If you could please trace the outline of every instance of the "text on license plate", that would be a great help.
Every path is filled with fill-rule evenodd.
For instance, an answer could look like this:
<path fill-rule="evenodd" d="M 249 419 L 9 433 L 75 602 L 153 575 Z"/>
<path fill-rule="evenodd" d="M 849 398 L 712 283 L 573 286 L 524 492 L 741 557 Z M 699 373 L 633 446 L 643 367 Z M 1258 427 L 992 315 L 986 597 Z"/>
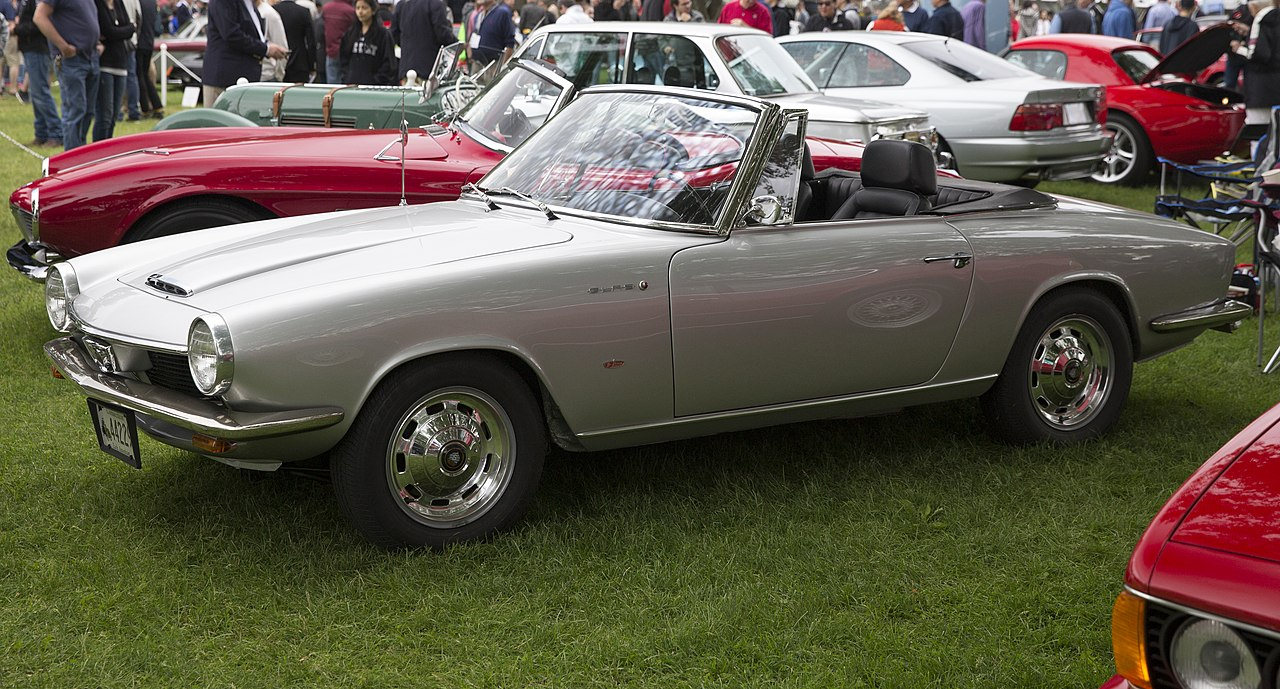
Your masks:
<path fill-rule="evenodd" d="M 100 447 L 103 451 L 116 457 L 136 468 L 141 468 L 140 453 L 138 448 L 136 423 L 131 411 L 106 405 L 90 399 L 88 403 Z"/>

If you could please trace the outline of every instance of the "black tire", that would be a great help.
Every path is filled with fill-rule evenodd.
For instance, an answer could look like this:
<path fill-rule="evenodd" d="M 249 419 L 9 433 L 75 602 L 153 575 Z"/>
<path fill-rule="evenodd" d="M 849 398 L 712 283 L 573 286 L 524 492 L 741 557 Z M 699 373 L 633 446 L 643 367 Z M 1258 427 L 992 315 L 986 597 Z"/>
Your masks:
<path fill-rule="evenodd" d="M 981 405 L 993 435 L 1013 444 L 1041 443 L 1068 444 L 1097 438 L 1115 424 L 1127 399 L 1133 372 L 1132 344 L 1126 324 L 1116 306 L 1099 293 L 1084 289 L 1066 289 L 1049 295 L 1033 308 L 1017 337 L 995 386 L 981 397 Z"/>
<path fill-rule="evenodd" d="M 179 202 L 160 209 L 145 217 L 128 232 L 125 239 L 127 243 L 214 227 L 266 219 L 276 217 L 264 209 L 250 207 L 238 202 L 219 198 L 206 198 Z"/>
<path fill-rule="evenodd" d="M 338 502 L 355 528 L 373 543 L 387 549 L 430 547 L 438 550 L 449 544 L 487 538 L 517 522 L 529 508 L 541 475 L 546 449 L 546 434 L 537 398 L 518 374 L 495 359 L 479 356 L 438 358 L 410 365 L 377 386 L 347 434 L 331 453 L 331 474 Z"/>
<path fill-rule="evenodd" d="M 1154 157 L 1150 143 L 1143 129 L 1130 116 L 1114 111 L 1108 111 L 1104 128 L 1113 134 L 1113 145 L 1104 162 L 1102 169 L 1092 175 L 1093 180 L 1105 183 L 1117 183 L 1128 186 L 1139 185 L 1147 179 L 1153 167 Z"/>

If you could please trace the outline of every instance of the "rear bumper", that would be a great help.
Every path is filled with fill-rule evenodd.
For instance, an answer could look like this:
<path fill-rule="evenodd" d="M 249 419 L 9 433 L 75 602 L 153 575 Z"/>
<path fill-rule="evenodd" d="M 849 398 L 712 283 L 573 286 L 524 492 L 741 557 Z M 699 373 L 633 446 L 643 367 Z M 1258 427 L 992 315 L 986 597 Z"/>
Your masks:
<path fill-rule="evenodd" d="M 1087 177 L 1097 170 L 1110 149 L 1111 138 L 1096 131 L 1056 134 L 1045 137 L 1026 138 L 1010 135 L 1005 137 L 960 139 L 946 141 L 956 158 L 960 173 L 968 178 L 1001 182 L 1024 180 L 1061 180 Z"/>
<path fill-rule="evenodd" d="M 6 257 L 10 266 L 27 277 L 40 282 L 44 281 L 50 265 L 56 261 L 61 260 L 61 256 L 41 244 L 20 240 L 7 251 Z"/>
<path fill-rule="evenodd" d="M 1154 318 L 1150 323 L 1151 330 L 1160 333 L 1166 333 L 1192 329 L 1212 329 L 1232 332 L 1236 324 L 1253 313 L 1253 308 L 1242 302 L 1227 298 L 1223 298 L 1208 304 Z"/>

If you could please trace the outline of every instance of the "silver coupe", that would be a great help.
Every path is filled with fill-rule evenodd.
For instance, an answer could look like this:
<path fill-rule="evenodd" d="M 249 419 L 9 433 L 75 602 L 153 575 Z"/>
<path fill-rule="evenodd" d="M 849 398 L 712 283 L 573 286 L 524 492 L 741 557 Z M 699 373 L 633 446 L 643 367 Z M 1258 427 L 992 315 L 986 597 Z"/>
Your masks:
<path fill-rule="evenodd" d="M 1226 240 L 1150 215 L 993 183 L 938 178 L 928 147 L 903 140 L 874 140 L 865 150 L 862 172 L 813 172 L 805 142 L 807 112 L 744 96 L 672 88 L 609 86 L 588 89 L 455 201 L 271 220 L 150 240 L 85 255 L 51 267 L 45 287 L 49 320 L 63 335 L 44 346 L 60 374 L 83 389 L 101 448 L 140 468 L 137 431 L 235 466 L 267 470 L 327 454 L 338 500 L 356 528 L 381 547 L 432 547 L 485 537 L 514 524 L 532 501 L 549 442 L 572 451 L 600 450 L 807 420 L 858 416 L 943 400 L 980 396 L 992 432 L 1011 442 L 1073 442 L 1098 436 L 1115 423 L 1128 395 L 1133 363 L 1185 345 L 1207 328 L 1229 329 L 1249 308 L 1225 299 L 1235 248 Z"/>

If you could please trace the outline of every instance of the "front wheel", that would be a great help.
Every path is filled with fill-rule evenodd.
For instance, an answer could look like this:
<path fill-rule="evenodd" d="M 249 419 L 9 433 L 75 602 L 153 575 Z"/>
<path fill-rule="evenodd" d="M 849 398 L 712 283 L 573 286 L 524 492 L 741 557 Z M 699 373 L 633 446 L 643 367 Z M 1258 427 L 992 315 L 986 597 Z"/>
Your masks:
<path fill-rule="evenodd" d="M 518 374 L 495 360 L 471 357 L 442 359 L 414 365 L 388 379 L 375 390 L 346 435 L 331 455 L 333 481 L 338 500 L 353 525 L 372 542 L 384 548 L 441 548 L 451 543 L 482 539 L 511 526 L 528 510 L 541 474 L 546 447 L 545 431 L 535 396 Z"/>
<path fill-rule="evenodd" d="M 180 201 L 154 212 L 135 225 L 126 235 L 125 242 L 134 242 L 209 228 L 267 219 L 276 217 L 264 209 L 256 208 L 223 198 L 204 198 Z"/>
<path fill-rule="evenodd" d="M 995 385 L 980 400 L 993 434 L 1013 444 L 1044 442 L 1068 444 L 1101 436 L 1115 423 L 1126 400 L 1132 378 L 1133 362 L 1132 346 L 1125 323 L 1117 308 L 1100 294 L 1082 290 L 1068 290 L 1049 296 L 1032 310 L 1018 336 Z"/>

